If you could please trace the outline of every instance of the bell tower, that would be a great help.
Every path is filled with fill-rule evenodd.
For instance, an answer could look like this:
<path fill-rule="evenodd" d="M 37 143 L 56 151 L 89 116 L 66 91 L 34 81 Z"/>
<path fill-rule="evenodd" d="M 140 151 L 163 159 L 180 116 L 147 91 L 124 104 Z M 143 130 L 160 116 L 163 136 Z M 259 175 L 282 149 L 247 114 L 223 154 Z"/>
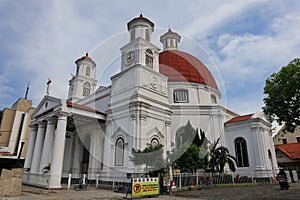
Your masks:
<path fill-rule="evenodd" d="M 89 96 L 95 92 L 97 84 L 97 80 L 95 78 L 95 69 L 96 65 L 94 61 L 88 56 L 87 52 L 86 55 L 80 58 L 75 61 L 76 67 L 76 74 L 74 75 L 73 76 L 69 82 L 69 87 L 68 100 L 74 102 L 79 101 L 79 100 Z"/>
<path fill-rule="evenodd" d="M 154 30 L 154 23 L 152 22 L 141 14 L 140 16 L 133 19 L 127 24 L 127 28 L 129 32 L 130 38 L 130 42 L 121 48 L 122 59 L 121 68 L 122 71 L 128 68 L 138 64 L 142 65 L 154 70 L 154 71 L 159 72 L 159 48 L 151 43 L 151 37 Z"/>
<path fill-rule="evenodd" d="M 163 51 L 174 50 L 178 50 L 178 45 L 180 41 L 181 37 L 181 36 L 177 34 L 178 33 L 172 31 L 170 27 L 167 32 L 160 37 L 160 41 L 163 45 Z"/>

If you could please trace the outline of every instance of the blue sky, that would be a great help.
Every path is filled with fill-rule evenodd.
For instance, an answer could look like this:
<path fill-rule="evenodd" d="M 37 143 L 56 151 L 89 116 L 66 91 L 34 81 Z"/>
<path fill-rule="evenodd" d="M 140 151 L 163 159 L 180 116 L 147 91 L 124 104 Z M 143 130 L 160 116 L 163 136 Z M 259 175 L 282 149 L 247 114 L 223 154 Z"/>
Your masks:
<path fill-rule="evenodd" d="M 67 98 L 68 82 L 75 70 L 74 61 L 88 51 L 96 57 L 97 47 L 108 48 L 101 56 L 108 57 L 106 53 L 111 51 L 113 55 L 111 61 L 115 71 L 119 66 L 117 57 L 121 52 L 117 49 L 126 43 L 126 23 L 142 12 L 144 16 L 154 22 L 158 32 L 171 26 L 173 30 L 181 34 L 198 45 L 199 51 L 190 52 L 201 60 L 214 74 L 222 91 L 224 104 L 230 109 L 240 114 L 252 113 L 260 110 L 263 105 L 263 90 L 266 78 L 296 57 L 300 57 L 300 14 L 299 10 L 300 1 L 292 0 L 254 0 L 242 1 L 238 0 L 182 1 L 159 1 L 155 0 L 149 1 L 69 0 L 46 1 L 32 0 L 23 1 L 11 0 L 0 0 L 0 7 L 0 108 L 9 107 L 19 98 L 24 96 L 27 83 L 30 82 L 30 89 L 28 98 L 32 100 L 35 107 L 46 93 L 46 82 L 50 76 L 52 83 L 50 95 L 62 98 Z M 114 48 L 110 47 L 109 41 L 114 41 Z M 156 45 L 161 45 L 156 40 Z M 184 40 L 182 46 L 184 50 Z"/>

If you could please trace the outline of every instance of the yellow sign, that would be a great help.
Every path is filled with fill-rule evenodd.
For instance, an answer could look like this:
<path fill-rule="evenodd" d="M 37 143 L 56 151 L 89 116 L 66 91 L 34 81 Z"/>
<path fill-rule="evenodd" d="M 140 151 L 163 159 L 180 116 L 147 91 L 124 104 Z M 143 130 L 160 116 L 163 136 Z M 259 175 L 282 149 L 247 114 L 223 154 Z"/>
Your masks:
<path fill-rule="evenodd" d="M 143 196 L 151 195 L 155 195 L 159 194 L 159 182 L 157 177 L 153 177 L 155 178 L 133 178 L 132 183 L 132 197 Z"/>

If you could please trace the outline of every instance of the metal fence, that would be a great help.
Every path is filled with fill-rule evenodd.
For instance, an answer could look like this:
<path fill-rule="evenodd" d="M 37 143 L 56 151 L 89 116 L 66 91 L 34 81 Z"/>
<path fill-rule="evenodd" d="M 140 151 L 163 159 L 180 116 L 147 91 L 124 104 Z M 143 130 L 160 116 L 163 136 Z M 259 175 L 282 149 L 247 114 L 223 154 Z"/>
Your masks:
<path fill-rule="evenodd" d="M 181 190 L 189 188 L 199 188 L 221 186 L 226 185 L 249 184 L 271 184 L 275 181 L 273 177 L 256 177 L 253 173 L 253 175 L 238 173 L 225 174 L 213 173 L 197 173 L 193 174 L 185 173 L 177 173 L 173 175 L 173 190 Z M 72 189 L 80 184 L 85 184 L 89 188 L 97 188 L 108 189 L 117 191 L 122 192 L 126 190 L 129 184 L 128 180 L 117 181 L 113 181 L 117 177 L 106 177 L 106 181 L 102 180 L 97 175 L 95 179 L 88 179 L 88 175 L 84 174 L 76 175 L 69 174 L 68 178 L 63 178 L 62 183 L 65 188 Z"/>
<path fill-rule="evenodd" d="M 68 178 L 62 178 L 62 184 L 64 188 L 70 189 L 74 189 L 74 187 L 76 187 L 81 184 L 85 184 L 87 187 L 88 188 L 97 188 L 113 190 L 121 192 L 126 190 L 129 184 L 130 180 L 116 181 L 113 180 L 117 177 L 104 177 L 108 180 L 105 181 L 101 180 L 97 175 L 95 179 L 88 179 L 88 175 L 86 174 L 79 174 L 74 175 L 70 174 L 69 173 Z"/>
<path fill-rule="evenodd" d="M 196 187 L 196 188 L 203 187 L 209 187 L 233 184 L 231 185 L 238 184 L 271 184 L 275 181 L 273 177 L 257 177 L 254 175 L 233 173 L 231 174 L 207 173 L 197 173 L 193 174 L 185 173 L 178 173 L 173 175 L 173 182 L 174 187 L 172 188 L 179 190 L 187 188 L 191 188 Z"/>

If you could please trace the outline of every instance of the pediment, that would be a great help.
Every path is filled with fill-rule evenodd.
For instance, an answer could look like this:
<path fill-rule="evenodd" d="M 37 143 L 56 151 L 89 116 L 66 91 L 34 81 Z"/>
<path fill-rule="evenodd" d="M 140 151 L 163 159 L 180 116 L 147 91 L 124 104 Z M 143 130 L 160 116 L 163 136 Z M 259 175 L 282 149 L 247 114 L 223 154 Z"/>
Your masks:
<path fill-rule="evenodd" d="M 252 117 L 253 118 L 259 118 L 267 122 L 268 122 L 268 121 L 265 114 L 263 112 L 259 111 L 255 113 L 254 113 Z"/>
<path fill-rule="evenodd" d="M 151 129 L 147 134 L 148 138 L 149 138 L 155 135 L 159 136 L 159 138 L 164 139 L 164 136 L 161 132 L 156 126 L 155 128 Z"/>
<path fill-rule="evenodd" d="M 111 138 L 115 138 L 119 136 L 120 135 L 122 135 L 124 138 L 125 140 L 129 135 L 123 128 L 119 127 L 118 128 L 113 134 L 111 137 Z"/>
<path fill-rule="evenodd" d="M 32 115 L 32 119 L 34 119 L 41 115 L 45 114 L 43 113 L 51 112 L 56 108 L 61 106 L 62 104 L 61 99 L 56 98 L 54 97 L 48 96 L 46 95 L 40 102 L 36 108 Z"/>

